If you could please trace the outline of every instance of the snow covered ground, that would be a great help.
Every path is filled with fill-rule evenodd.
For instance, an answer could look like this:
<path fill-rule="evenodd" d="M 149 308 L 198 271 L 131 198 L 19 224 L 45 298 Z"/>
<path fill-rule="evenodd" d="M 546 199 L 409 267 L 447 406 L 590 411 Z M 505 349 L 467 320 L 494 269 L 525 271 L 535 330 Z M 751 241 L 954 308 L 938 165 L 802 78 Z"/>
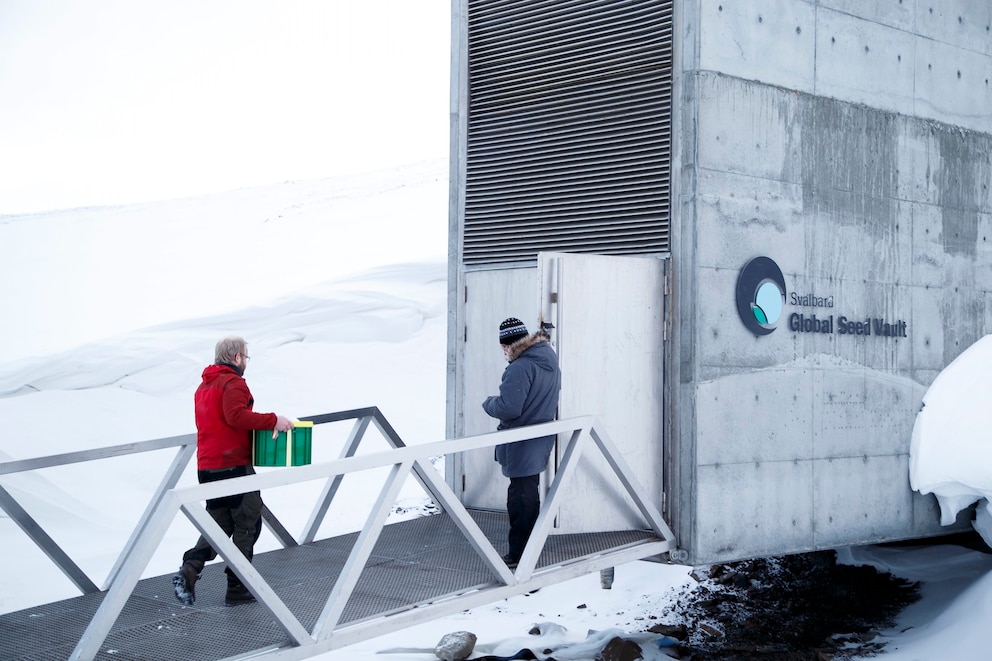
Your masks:
<path fill-rule="evenodd" d="M 259 409 L 296 417 L 365 406 L 378 406 L 408 445 L 444 438 L 446 310 L 446 164 L 439 161 L 362 176 L 283 184 L 161 203 L 0 217 L 0 291 L 4 291 L 4 324 L 0 324 L 0 460 L 38 456 L 192 432 L 191 397 L 217 339 L 231 333 L 247 337 L 252 360 L 246 375 Z M 435 644 L 446 633 L 465 629 L 478 635 L 478 650 L 511 654 L 535 639 L 526 635 L 533 624 L 547 621 L 566 628 L 565 641 L 582 642 L 590 630 L 642 631 L 670 607 L 674 594 L 693 583 L 687 567 L 639 562 L 617 568 L 613 590 L 601 590 L 598 575 L 587 576 L 325 654 L 325 659 L 429 661 Z M 0 482 L 29 510 L 98 584 L 106 576 L 171 455 L 155 453 L 0 478 Z M 992 556 L 949 546 L 843 549 L 842 561 L 868 564 L 923 583 L 923 596 L 884 637 L 889 643 L 883 658 L 897 660 L 988 659 L 985 628 L 992 611 Z M 955 433 L 965 446 L 952 451 L 934 430 L 914 438 L 914 482 L 959 507 L 986 495 L 990 486 L 983 442 L 988 425 L 977 412 L 958 409 Z M 76 595 L 75 588 L 5 515 L 0 522 L 0 613 Z M 171 573 L 197 533 L 182 517 L 173 526 L 145 575 Z M 273 490 L 265 499 L 293 533 L 301 529 L 309 509 L 293 507 L 293 494 Z M 961 392 L 950 376 L 928 402 L 920 423 Z M 399 506 L 414 516 L 426 502 L 413 482 L 404 488 Z M 992 359 L 982 342 L 964 362 L 986 366 Z M 329 524 L 350 531 L 357 523 L 341 515 Z M 258 550 L 277 548 L 277 542 L 265 532 Z M 360 502 L 367 498 L 359 487 L 348 496 Z M 181 484 L 196 483 L 191 469 Z"/>

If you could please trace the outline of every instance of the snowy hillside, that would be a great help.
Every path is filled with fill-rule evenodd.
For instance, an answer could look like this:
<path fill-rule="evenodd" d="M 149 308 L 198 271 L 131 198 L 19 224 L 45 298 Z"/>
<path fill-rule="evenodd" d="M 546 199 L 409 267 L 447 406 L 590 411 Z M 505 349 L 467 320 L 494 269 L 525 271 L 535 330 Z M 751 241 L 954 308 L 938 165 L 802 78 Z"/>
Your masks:
<path fill-rule="evenodd" d="M 264 305 L 296 289 L 380 266 L 424 259 L 445 259 L 447 252 L 447 162 L 433 161 L 385 171 L 313 181 L 294 182 L 164 202 L 0 217 L 0 291 L 4 291 L 4 307 L 18 322 L 0 325 L 0 364 L 31 355 L 50 354 L 128 330 Z"/>

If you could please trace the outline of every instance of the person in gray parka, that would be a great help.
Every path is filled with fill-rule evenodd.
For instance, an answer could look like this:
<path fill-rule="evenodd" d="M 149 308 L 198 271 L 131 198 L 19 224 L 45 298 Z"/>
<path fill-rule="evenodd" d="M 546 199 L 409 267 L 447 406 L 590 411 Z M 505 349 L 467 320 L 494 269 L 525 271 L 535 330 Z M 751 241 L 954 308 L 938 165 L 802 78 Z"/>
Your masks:
<path fill-rule="evenodd" d="M 508 363 L 503 374 L 498 396 L 490 396 L 483 403 L 484 412 L 499 420 L 498 430 L 514 428 L 553 421 L 556 415 L 561 384 L 561 375 L 557 356 L 546 333 L 539 331 L 531 336 L 521 320 L 511 317 L 501 323 L 498 336 Z M 508 538 L 509 552 L 502 557 L 509 567 L 516 567 L 538 517 L 540 506 L 539 483 L 541 474 L 546 468 L 557 436 L 552 435 L 495 446 L 495 455 L 504 475 L 510 479 L 507 495 L 507 508 L 510 525 Z"/>

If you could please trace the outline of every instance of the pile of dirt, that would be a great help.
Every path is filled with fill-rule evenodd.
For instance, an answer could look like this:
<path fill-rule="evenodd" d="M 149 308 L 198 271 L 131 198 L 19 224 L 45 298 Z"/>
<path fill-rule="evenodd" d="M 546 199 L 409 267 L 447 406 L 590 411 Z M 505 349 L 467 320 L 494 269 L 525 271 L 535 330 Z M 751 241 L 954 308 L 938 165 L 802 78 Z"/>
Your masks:
<path fill-rule="evenodd" d="M 881 646 L 873 640 L 878 630 L 892 626 L 897 613 L 919 598 L 919 585 L 869 567 L 837 565 L 833 551 L 743 561 L 697 569 L 693 575 L 699 583 L 695 590 L 687 591 L 675 601 L 670 612 L 658 615 L 656 619 L 672 624 L 658 624 L 650 629 L 680 639 L 680 658 L 694 661 L 722 659 L 776 661 L 835 660 L 873 656 Z"/>

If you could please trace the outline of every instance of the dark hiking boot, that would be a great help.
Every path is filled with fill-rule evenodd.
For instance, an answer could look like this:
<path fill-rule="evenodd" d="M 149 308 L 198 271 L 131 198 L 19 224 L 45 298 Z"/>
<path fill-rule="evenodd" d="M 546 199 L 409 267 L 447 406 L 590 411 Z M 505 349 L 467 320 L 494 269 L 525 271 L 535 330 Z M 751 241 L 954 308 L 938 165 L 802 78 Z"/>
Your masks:
<path fill-rule="evenodd" d="M 507 567 L 511 569 L 515 569 L 518 565 L 518 559 L 514 557 L 509 553 L 501 557 L 502 559 L 507 566 Z"/>
<path fill-rule="evenodd" d="M 228 587 L 225 596 L 225 605 L 230 606 L 256 602 L 255 598 L 246 587 L 240 581 L 236 576 L 228 575 Z"/>
<path fill-rule="evenodd" d="M 184 562 L 179 571 L 172 579 L 172 581 L 177 599 L 186 606 L 192 606 L 195 601 L 195 585 L 203 568 L 203 562 L 194 560 L 189 560 Z"/>

